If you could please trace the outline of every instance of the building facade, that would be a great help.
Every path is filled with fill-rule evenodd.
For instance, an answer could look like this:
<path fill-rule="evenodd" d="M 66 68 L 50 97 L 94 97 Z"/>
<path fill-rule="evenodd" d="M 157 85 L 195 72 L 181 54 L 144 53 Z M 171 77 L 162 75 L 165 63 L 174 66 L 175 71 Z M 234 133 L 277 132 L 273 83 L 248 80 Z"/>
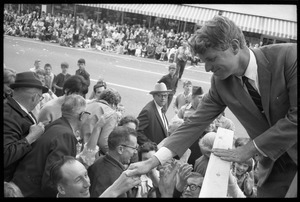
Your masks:
<path fill-rule="evenodd" d="M 248 43 L 253 44 L 251 45 L 258 44 L 263 45 L 275 43 L 297 42 L 297 21 L 273 18 L 236 12 L 204 7 L 200 4 L 17 4 L 18 8 L 21 12 L 28 12 L 28 9 L 34 9 L 40 12 L 44 12 L 53 14 L 62 13 L 69 15 L 77 16 L 81 15 L 84 19 L 92 19 L 99 23 L 101 19 L 105 22 L 134 25 L 132 24 L 139 24 L 148 28 L 154 28 L 158 26 L 162 29 L 168 30 L 173 29 L 175 33 L 182 32 L 187 32 L 192 33 L 203 25 L 208 20 L 212 18 L 216 15 L 221 15 L 227 17 L 235 22 L 242 30 Z"/>

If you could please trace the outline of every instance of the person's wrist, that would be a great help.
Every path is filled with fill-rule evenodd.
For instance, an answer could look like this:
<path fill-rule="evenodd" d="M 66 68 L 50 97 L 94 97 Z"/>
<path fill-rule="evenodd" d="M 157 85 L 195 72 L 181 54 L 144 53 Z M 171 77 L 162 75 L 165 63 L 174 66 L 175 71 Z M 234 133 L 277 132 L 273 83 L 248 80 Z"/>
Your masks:
<path fill-rule="evenodd" d="M 158 166 L 160 163 L 160 162 L 157 157 L 153 156 L 150 158 L 145 162 L 147 167 L 149 170 L 149 171 L 154 168 Z"/>

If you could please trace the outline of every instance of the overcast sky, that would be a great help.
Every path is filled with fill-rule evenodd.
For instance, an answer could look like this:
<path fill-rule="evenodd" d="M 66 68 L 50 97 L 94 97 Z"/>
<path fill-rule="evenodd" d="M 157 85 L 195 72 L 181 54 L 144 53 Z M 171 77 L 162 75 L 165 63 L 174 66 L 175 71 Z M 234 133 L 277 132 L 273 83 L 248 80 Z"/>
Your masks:
<path fill-rule="evenodd" d="M 240 13 L 249 14 L 268 17 L 280 19 L 283 19 L 297 22 L 297 6 L 295 5 L 281 4 L 283 5 L 277 4 L 194 4 L 194 6 L 198 5 L 199 6 L 209 8 L 217 9 L 226 11 L 230 11 Z"/>

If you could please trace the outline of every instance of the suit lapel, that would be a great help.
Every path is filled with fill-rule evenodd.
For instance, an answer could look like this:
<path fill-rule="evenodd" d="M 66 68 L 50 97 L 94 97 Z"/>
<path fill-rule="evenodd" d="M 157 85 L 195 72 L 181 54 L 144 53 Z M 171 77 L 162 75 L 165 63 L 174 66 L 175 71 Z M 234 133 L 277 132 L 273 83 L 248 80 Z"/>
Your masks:
<path fill-rule="evenodd" d="M 159 113 L 154 102 L 154 99 L 153 102 L 153 106 L 155 110 L 154 109 L 156 117 L 159 121 L 160 124 L 164 131 L 165 136 L 167 136 L 167 131 L 163 123 L 163 122 L 162 118 L 161 118 Z"/>
<path fill-rule="evenodd" d="M 242 106 L 245 106 L 248 111 L 249 114 L 254 114 L 257 118 L 258 116 L 261 121 L 266 121 L 264 117 L 259 110 L 253 101 L 251 97 L 245 90 L 243 87 L 241 82 L 240 79 L 235 76 L 232 76 L 232 80 L 233 84 L 231 84 L 232 90 L 232 91 L 234 94 L 238 99 Z"/>
<path fill-rule="evenodd" d="M 258 74 L 259 88 L 261 96 L 262 103 L 266 117 L 269 123 L 270 124 L 271 124 L 270 119 L 269 109 L 271 86 L 271 74 L 269 70 L 268 69 L 269 62 L 268 61 L 260 49 L 254 49 L 253 51 L 255 55 L 258 67 Z"/>

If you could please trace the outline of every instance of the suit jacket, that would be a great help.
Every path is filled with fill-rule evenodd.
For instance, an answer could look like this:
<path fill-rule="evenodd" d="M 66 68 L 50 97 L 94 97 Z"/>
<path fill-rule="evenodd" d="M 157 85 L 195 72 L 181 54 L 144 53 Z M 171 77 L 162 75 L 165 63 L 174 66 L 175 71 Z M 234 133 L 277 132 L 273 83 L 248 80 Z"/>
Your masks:
<path fill-rule="evenodd" d="M 239 79 L 235 76 L 231 76 L 224 80 L 220 80 L 212 75 L 210 91 L 204 97 L 201 103 L 194 114 L 181 125 L 167 140 L 163 145 L 180 156 L 184 153 L 189 146 L 202 135 L 205 129 L 227 106 L 233 113 L 244 127 L 250 138 L 254 140 L 258 148 L 264 152 L 268 157 L 264 157 L 260 162 L 259 170 L 259 179 L 258 186 L 262 185 L 269 175 L 276 160 L 286 152 L 297 165 L 297 44 L 273 44 L 275 45 L 265 46 L 259 49 L 253 49 L 257 61 L 258 69 L 258 78 L 263 108 L 265 112 L 265 119 L 252 100 L 250 96 L 244 89 Z"/>
<path fill-rule="evenodd" d="M 137 131 L 141 133 L 151 140 L 152 141 L 158 144 L 168 135 L 166 128 L 165 128 L 162 120 L 157 110 L 157 109 L 153 99 L 144 107 L 140 113 L 137 118 L 140 121 L 139 126 Z"/>
<path fill-rule="evenodd" d="M 56 197 L 57 192 L 56 187 L 51 187 L 50 176 L 50 171 L 52 164 L 58 160 L 65 155 L 76 156 L 76 148 L 77 140 L 69 123 L 63 116 L 46 126 L 45 132 L 37 141 L 32 144 L 32 149 L 24 158 L 19 164 L 12 180 L 21 190 L 25 197 Z"/>
<path fill-rule="evenodd" d="M 125 169 L 123 165 L 115 159 L 108 154 L 101 156 L 88 168 L 88 175 L 90 179 L 91 186 L 90 187 L 90 191 L 91 197 L 99 197 L 109 186 L 113 184 L 116 179 L 120 176 Z M 118 197 L 125 197 L 126 195 L 127 194 L 123 194 Z"/>
<path fill-rule="evenodd" d="M 21 108 L 15 100 L 8 95 L 7 101 L 4 105 L 3 126 L 3 136 L 4 158 L 4 181 L 10 181 L 16 168 L 20 161 L 32 148 L 25 138 L 29 132 L 30 126 L 34 124 L 34 122 L 26 112 L 21 109 Z"/>

